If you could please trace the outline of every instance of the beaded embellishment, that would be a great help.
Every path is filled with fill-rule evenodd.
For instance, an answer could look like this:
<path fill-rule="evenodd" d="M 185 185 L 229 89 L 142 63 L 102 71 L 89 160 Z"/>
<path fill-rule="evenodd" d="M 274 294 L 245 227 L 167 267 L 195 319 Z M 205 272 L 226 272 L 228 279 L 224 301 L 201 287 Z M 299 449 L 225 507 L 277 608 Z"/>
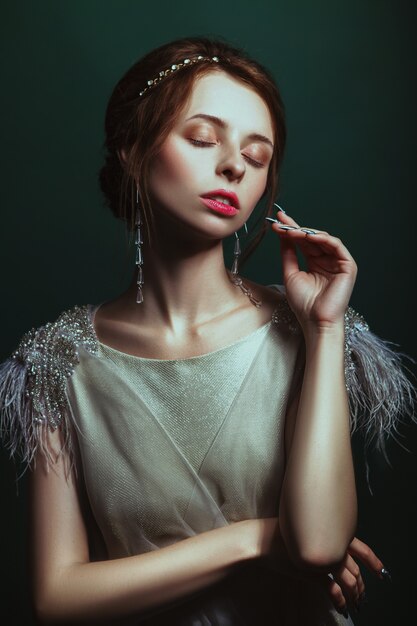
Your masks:
<path fill-rule="evenodd" d="M 352 356 L 352 344 L 354 335 L 356 335 L 364 331 L 369 331 L 369 327 L 364 318 L 351 307 L 348 307 L 344 317 L 345 337 L 345 375 L 346 387 L 348 391 L 352 388 L 355 365 Z"/>
<path fill-rule="evenodd" d="M 66 392 L 66 384 L 79 360 L 79 349 L 83 348 L 93 355 L 97 353 L 97 340 L 92 326 L 88 307 L 77 306 L 62 313 L 55 322 L 50 322 L 37 329 L 33 329 L 23 336 L 17 349 L 7 361 L 0 367 L 0 392 L 1 434 L 8 433 L 8 447 L 12 457 L 18 452 L 28 465 L 32 460 L 39 446 L 51 461 L 51 457 L 46 447 L 46 435 L 43 425 L 47 425 L 52 431 L 62 424 L 66 444 L 71 450 L 70 429 Z"/>
<path fill-rule="evenodd" d="M 86 307 L 76 306 L 70 310 L 62 313 L 54 323 L 50 322 L 36 330 L 33 329 L 24 335 L 17 350 L 13 353 L 12 358 L 27 364 L 28 382 L 26 395 L 32 402 L 37 422 L 47 422 L 52 429 L 56 428 L 62 420 L 66 405 L 65 390 L 67 378 L 73 374 L 75 365 L 80 361 L 78 351 L 80 346 L 84 347 L 88 352 L 95 354 L 97 350 L 97 343 L 91 328 L 90 321 Z"/>
<path fill-rule="evenodd" d="M 158 84 L 168 76 L 172 74 L 185 67 L 188 67 L 198 62 L 205 61 L 219 63 L 219 58 L 216 56 L 211 57 L 200 55 L 196 56 L 198 57 L 187 58 L 180 62 L 172 64 L 169 68 L 160 71 L 158 75 L 154 78 L 147 81 L 147 86 L 138 93 L 140 97 L 144 95 L 148 90 L 154 87 Z"/>
<path fill-rule="evenodd" d="M 278 303 L 272 314 L 272 320 L 275 325 L 279 327 L 283 327 L 289 330 L 293 334 L 297 334 L 301 332 L 301 328 L 295 315 L 290 307 L 286 298 L 282 298 Z"/>

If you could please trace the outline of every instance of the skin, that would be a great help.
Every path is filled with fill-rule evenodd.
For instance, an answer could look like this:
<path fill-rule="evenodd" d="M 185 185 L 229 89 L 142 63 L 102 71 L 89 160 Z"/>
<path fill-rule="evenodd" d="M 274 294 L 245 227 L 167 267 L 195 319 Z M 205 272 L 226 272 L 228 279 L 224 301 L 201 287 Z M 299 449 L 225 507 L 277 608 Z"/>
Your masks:
<path fill-rule="evenodd" d="M 260 557 L 287 575 L 321 580 L 338 609 L 357 602 L 364 586 L 355 558 L 377 573 L 383 565 L 369 547 L 353 537 L 356 524 L 356 500 L 343 367 L 343 317 L 356 277 L 356 264 L 341 241 L 324 232 L 309 236 L 289 217 L 279 212 L 280 221 L 295 228 L 287 232 L 278 225 L 271 226 L 279 239 L 287 297 L 302 327 L 306 344 L 306 371 L 300 394 L 288 411 L 285 427 L 286 468 L 278 518 L 246 520 L 187 539 L 154 552 L 115 560 L 90 563 L 82 488 L 75 476 L 66 477 L 59 431 L 49 434 L 50 445 L 58 460 L 49 473 L 40 457 L 31 476 L 31 515 L 34 599 L 38 615 L 43 623 L 66 619 L 73 623 L 94 618 L 112 618 L 133 614 L 179 598 L 223 578 L 239 562 Z M 268 321 L 281 296 L 264 286 L 245 281 L 264 305 L 258 310 L 230 279 L 223 260 L 222 239 L 242 227 L 264 192 L 272 151 L 267 142 L 252 138 L 254 133 L 273 141 L 272 122 L 265 103 L 256 92 L 223 72 L 213 72 L 198 79 L 189 100 L 153 164 L 151 188 L 158 238 L 152 249 L 144 242 L 145 274 L 144 303 L 135 304 L 135 283 L 123 294 L 99 307 L 94 326 L 100 341 L 122 351 L 149 358 L 185 358 L 215 350 L 245 336 Z M 240 199 L 240 212 L 231 218 L 215 213 L 202 204 L 199 195 L 218 188 L 234 191 Z M 300 271 L 295 254 L 298 245 L 307 260 L 308 272 Z M 203 118 L 188 119 L 201 114 L 222 118 L 223 126 Z"/>

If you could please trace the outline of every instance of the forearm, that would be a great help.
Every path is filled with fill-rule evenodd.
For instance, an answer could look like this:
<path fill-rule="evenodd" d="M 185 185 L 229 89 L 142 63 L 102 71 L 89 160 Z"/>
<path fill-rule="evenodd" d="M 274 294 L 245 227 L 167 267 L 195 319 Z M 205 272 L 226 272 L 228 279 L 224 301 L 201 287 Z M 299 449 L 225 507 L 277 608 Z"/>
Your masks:
<path fill-rule="evenodd" d="M 306 332 L 306 364 L 290 455 L 288 461 L 281 496 L 279 517 L 283 537 L 291 555 L 299 562 L 316 565 L 327 564 L 342 558 L 355 531 L 357 506 L 353 463 L 350 438 L 349 409 L 344 374 L 344 338 L 343 325 L 320 332 Z"/>
<path fill-rule="evenodd" d="M 250 523 L 242 522 L 201 534 L 149 553 L 109 561 L 78 563 L 59 567 L 54 571 L 49 570 L 46 576 L 37 576 L 35 567 L 35 602 L 38 615 L 42 623 L 71 622 L 122 617 L 135 614 L 180 599 L 221 579 L 238 563 L 257 556 L 260 552 L 260 530 Z"/>

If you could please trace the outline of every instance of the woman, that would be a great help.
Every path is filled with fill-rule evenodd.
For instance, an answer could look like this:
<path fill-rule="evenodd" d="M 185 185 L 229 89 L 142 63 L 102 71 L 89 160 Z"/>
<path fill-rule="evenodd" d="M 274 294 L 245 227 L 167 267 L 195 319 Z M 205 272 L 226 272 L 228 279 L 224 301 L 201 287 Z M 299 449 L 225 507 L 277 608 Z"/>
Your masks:
<path fill-rule="evenodd" d="M 137 252 L 135 278 L 126 293 L 97 307 L 77 307 L 62 314 L 58 320 L 28 334 L 2 370 L 3 419 L 13 453 L 20 449 L 31 469 L 34 604 L 41 623 L 224 624 L 351 624 L 348 610 L 358 605 L 365 588 L 354 556 L 383 578 L 383 564 L 367 546 L 354 537 L 357 512 L 350 429 L 361 426 L 378 439 L 395 416 L 391 410 L 397 400 L 402 411 L 408 386 L 395 354 L 370 334 L 363 320 L 347 307 L 356 276 L 356 264 L 341 241 L 327 233 L 300 226 L 273 203 L 286 139 L 283 106 L 276 86 L 264 68 L 224 42 L 193 38 L 173 42 L 149 53 L 129 70 L 113 91 L 106 115 L 107 158 L 99 179 L 109 207 L 135 232 Z M 239 276 L 240 234 L 263 195 L 268 194 L 268 216 L 280 243 L 285 291 L 244 280 Z M 368 374 L 361 365 L 361 357 L 379 362 L 386 393 L 376 411 L 371 392 L 363 394 Z M 224 267 L 222 239 L 235 236 L 235 259 L 231 273 Z M 295 253 L 298 246 L 307 261 L 308 271 L 300 271 Z M 373 414 L 362 415 L 360 402 Z M 268 227 L 265 221 L 254 246 Z"/>

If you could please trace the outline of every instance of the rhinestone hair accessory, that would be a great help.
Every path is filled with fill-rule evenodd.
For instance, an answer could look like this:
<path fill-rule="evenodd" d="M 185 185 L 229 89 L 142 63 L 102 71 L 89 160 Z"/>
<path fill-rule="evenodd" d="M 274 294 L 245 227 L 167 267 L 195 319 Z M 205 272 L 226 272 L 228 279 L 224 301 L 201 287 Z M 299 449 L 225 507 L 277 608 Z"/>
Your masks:
<path fill-rule="evenodd" d="M 144 95 L 147 91 L 151 89 L 157 85 L 163 80 L 170 75 L 175 73 L 179 70 L 185 67 L 189 67 L 199 62 L 204 61 L 210 62 L 219 63 L 219 58 L 216 56 L 211 57 L 200 55 L 196 56 L 198 57 L 187 58 L 182 61 L 172 64 L 169 68 L 160 71 L 158 75 L 154 78 L 147 80 L 147 86 L 138 93 L 140 97 Z"/>

